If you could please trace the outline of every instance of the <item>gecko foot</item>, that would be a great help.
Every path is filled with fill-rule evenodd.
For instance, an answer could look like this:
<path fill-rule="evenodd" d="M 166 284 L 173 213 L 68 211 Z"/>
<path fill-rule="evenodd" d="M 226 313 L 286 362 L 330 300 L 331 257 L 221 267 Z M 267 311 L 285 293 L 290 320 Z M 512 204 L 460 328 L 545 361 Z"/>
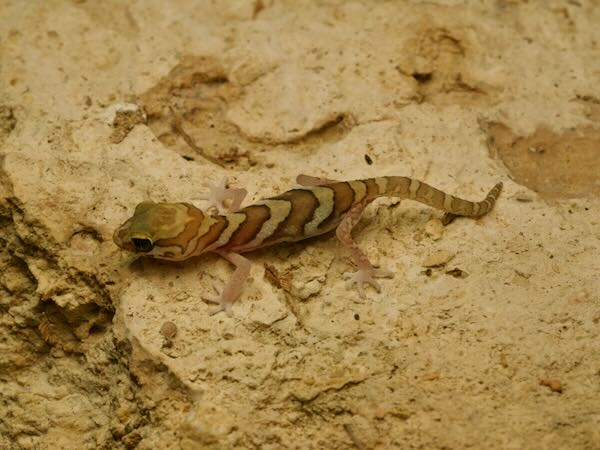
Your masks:
<path fill-rule="evenodd" d="M 199 196 L 199 198 L 208 201 L 208 208 L 215 207 L 220 215 L 236 211 L 240 206 L 247 192 L 245 189 L 231 189 L 227 187 L 227 177 L 225 177 L 218 183 L 206 182 L 205 185 L 210 191 L 206 194 Z M 227 207 L 225 203 L 228 200 L 231 202 Z"/>
<path fill-rule="evenodd" d="M 210 303 L 214 303 L 216 305 L 209 308 L 208 312 L 211 316 L 216 314 L 222 311 L 226 313 L 230 317 L 232 317 L 232 303 L 223 298 L 223 295 L 217 295 L 205 294 L 203 297 L 204 300 Z"/>
<path fill-rule="evenodd" d="M 232 306 L 233 302 L 229 301 L 225 296 L 225 292 L 219 293 L 219 289 L 213 283 L 213 289 L 218 293 L 214 294 L 204 294 L 202 298 L 207 302 L 216 304 L 214 306 L 210 307 L 208 312 L 211 316 L 216 314 L 222 311 L 226 313 L 230 317 L 232 317 Z"/>
<path fill-rule="evenodd" d="M 345 279 L 347 288 L 350 289 L 355 285 L 361 298 L 365 298 L 365 294 L 363 284 L 367 283 L 374 287 L 377 292 L 381 292 L 381 286 L 374 278 L 388 278 L 393 277 L 393 272 L 388 270 L 372 268 L 366 269 L 362 268 L 355 272 L 347 272 L 343 274 L 343 278 Z"/>

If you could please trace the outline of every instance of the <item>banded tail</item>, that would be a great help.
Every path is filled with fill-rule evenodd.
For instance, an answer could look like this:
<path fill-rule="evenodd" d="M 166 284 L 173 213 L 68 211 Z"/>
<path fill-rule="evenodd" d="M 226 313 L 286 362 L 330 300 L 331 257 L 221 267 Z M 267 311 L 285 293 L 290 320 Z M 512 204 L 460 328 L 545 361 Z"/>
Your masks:
<path fill-rule="evenodd" d="M 334 191 L 337 216 L 340 216 L 348 210 L 351 205 L 365 200 L 369 202 L 379 197 L 386 196 L 410 199 L 426 204 L 456 216 L 479 217 L 484 215 L 492 209 L 503 187 L 501 182 L 496 184 L 489 192 L 484 200 L 477 202 L 469 201 L 446 193 L 424 182 L 407 177 L 397 176 L 390 176 L 343 182 L 303 175 L 297 177 L 298 183 L 304 186 L 319 186 L 328 188 Z"/>
<path fill-rule="evenodd" d="M 446 193 L 428 184 L 412 178 L 396 176 L 389 176 L 372 179 L 379 188 L 380 196 L 389 196 L 410 199 L 436 208 L 457 216 L 478 217 L 482 216 L 489 212 L 493 207 L 502 189 L 503 185 L 501 182 L 496 184 L 488 193 L 484 200 L 477 202 L 466 200 Z M 363 180 L 367 183 L 371 180 Z"/>

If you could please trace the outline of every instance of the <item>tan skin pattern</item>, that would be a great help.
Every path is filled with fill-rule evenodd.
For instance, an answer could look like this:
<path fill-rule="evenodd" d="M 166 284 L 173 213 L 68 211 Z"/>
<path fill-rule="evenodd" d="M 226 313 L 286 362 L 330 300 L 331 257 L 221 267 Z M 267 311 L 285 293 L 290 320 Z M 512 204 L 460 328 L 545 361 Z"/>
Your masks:
<path fill-rule="evenodd" d="M 496 184 L 481 202 L 472 202 L 449 195 L 423 182 L 411 178 L 390 176 L 345 182 L 327 180 L 301 175 L 297 181 L 304 186 L 240 209 L 219 214 L 209 214 L 187 203 L 163 203 L 143 202 L 137 206 L 133 216 L 114 232 L 114 241 L 118 246 L 139 256 L 178 261 L 208 252 L 218 253 L 237 268 L 221 294 L 207 299 L 218 304 L 210 313 L 224 311 L 231 316 L 231 307 L 241 293 L 243 284 L 250 271 L 250 262 L 239 254 L 282 242 L 294 242 L 322 234 L 334 229 L 338 238 L 349 251 L 359 271 L 344 274 L 349 286 L 356 285 L 360 296 L 364 297 L 363 283 L 368 283 L 380 292 L 380 287 L 375 278 L 393 276 L 390 271 L 375 268 L 352 239 L 351 232 L 366 207 L 378 197 L 388 196 L 414 200 L 445 211 L 447 220 L 455 216 L 480 217 L 491 211 L 502 188 L 502 183 Z M 229 192 L 235 204 L 240 205 L 239 189 L 231 190 L 221 188 L 215 205 L 221 207 Z"/>

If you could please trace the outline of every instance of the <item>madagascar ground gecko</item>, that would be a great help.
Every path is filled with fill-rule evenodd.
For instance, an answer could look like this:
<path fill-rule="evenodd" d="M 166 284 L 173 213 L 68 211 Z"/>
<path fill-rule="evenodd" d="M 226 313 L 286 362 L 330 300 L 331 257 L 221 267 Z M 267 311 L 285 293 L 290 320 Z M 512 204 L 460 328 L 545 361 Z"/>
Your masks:
<path fill-rule="evenodd" d="M 352 238 L 351 232 L 367 205 L 378 197 L 387 196 L 415 200 L 445 211 L 447 221 L 456 216 L 481 217 L 492 209 L 502 188 L 502 183 L 496 184 L 481 202 L 473 202 L 454 197 L 418 180 L 399 176 L 389 176 L 344 182 L 335 181 L 300 175 L 297 180 L 302 187 L 290 190 L 280 195 L 259 201 L 252 205 L 239 209 L 246 193 L 245 189 L 227 189 L 224 182 L 222 186 L 211 186 L 210 203 L 217 208 L 218 214 L 203 211 L 188 203 L 157 203 L 146 201 L 137 205 L 133 216 L 114 232 L 114 241 L 120 247 L 141 256 L 174 261 L 179 261 L 208 252 L 219 254 L 237 268 L 219 296 L 211 296 L 206 299 L 218 305 L 210 313 L 224 311 L 231 316 L 231 307 L 241 294 L 244 281 L 249 275 L 251 262 L 239 254 L 279 243 L 297 241 L 323 234 L 334 229 L 339 240 L 349 251 L 359 271 L 344 273 L 349 287 L 356 285 L 360 296 L 364 297 L 363 283 L 368 283 L 380 292 L 380 285 L 374 278 L 392 276 L 392 272 L 374 267 Z M 232 203 L 225 207 L 227 199 Z"/>

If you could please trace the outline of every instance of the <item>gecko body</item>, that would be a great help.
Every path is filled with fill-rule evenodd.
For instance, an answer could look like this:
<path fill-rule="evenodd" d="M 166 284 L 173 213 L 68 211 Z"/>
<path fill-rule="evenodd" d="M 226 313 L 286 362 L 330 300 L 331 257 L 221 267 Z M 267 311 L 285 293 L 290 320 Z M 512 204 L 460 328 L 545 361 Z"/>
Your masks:
<path fill-rule="evenodd" d="M 481 217 L 491 210 L 502 188 L 502 182 L 495 185 L 481 202 L 472 202 L 453 196 L 415 179 L 398 176 L 389 176 L 342 182 L 320 179 L 301 175 L 298 180 L 303 186 L 237 210 L 246 191 L 225 189 L 222 193 L 224 197 L 231 193 L 235 210 L 220 214 L 211 214 L 188 203 L 164 203 L 142 202 L 136 208 L 133 216 L 114 232 L 114 241 L 120 247 L 139 255 L 165 260 L 180 261 L 209 252 L 217 253 L 235 265 L 236 270 L 221 294 L 208 299 L 219 305 L 212 312 L 225 311 L 231 315 L 231 306 L 240 295 L 243 283 L 250 271 L 250 262 L 240 254 L 283 242 L 294 242 L 320 235 L 335 229 L 337 237 L 349 251 L 358 268 L 358 272 L 344 274 L 350 285 L 356 285 L 360 295 L 364 297 L 363 284 L 367 283 L 380 290 L 375 278 L 392 276 L 392 272 L 374 267 L 352 239 L 351 232 L 367 205 L 380 196 L 388 196 L 414 200 L 445 211 L 449 217 L 460 216 Z"/>

